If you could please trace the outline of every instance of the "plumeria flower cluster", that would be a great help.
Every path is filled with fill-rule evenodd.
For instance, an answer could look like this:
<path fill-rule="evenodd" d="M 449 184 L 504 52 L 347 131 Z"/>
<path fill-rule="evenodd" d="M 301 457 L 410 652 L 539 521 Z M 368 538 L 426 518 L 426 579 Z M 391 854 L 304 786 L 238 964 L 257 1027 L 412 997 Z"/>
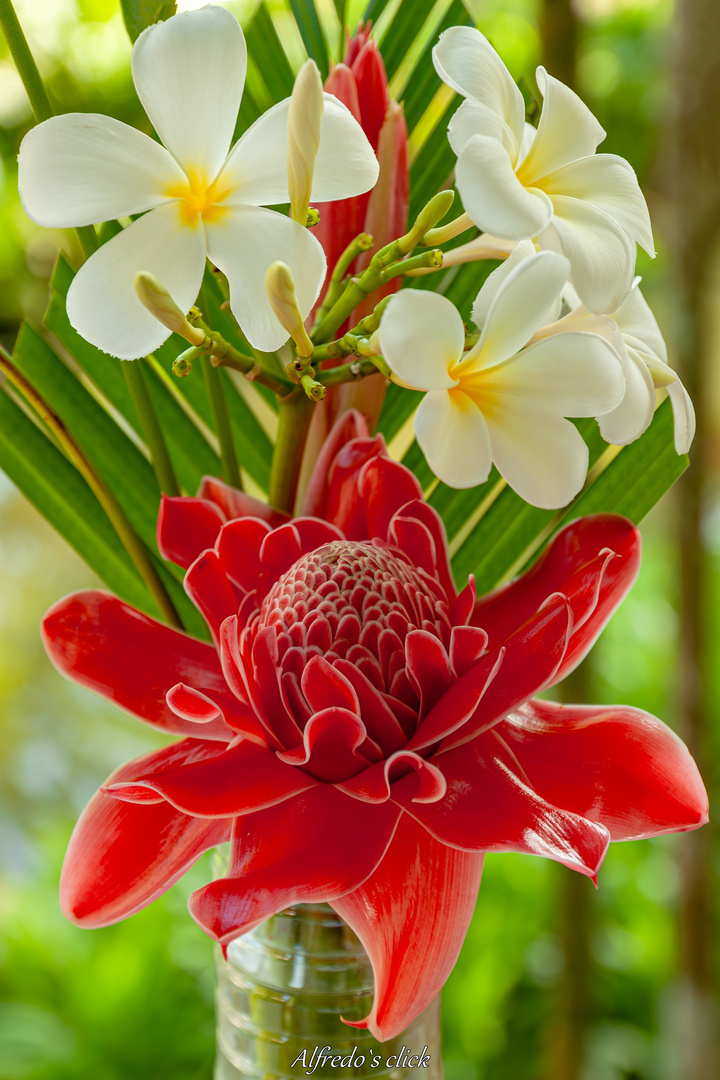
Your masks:
<path fill-rule="evenodd" d="M 294 135 L 300 159 L 307 140 L 308 114 L 296 105 L 299 131 L 288 127 L 291 98 L 279 103 L 262 115 L 229 150 L 245 83 L 247 59 L 244 35 L 233 14 L 222 8 L 212 6 L 178 15 L 141 33 L 133 49 L 132 72 L 138 95 L 163 144 L 105 115 L 69 113 L 39 124 L 24 138 L 19 157 L 19 185 L 24 208 L 33 221 L 51 228 L 75 227 L 135 214 L 143 214 L 84 263 L 66 298 L 69 320 L 82 336 L 112 356 L 129 359 L 154 351 L 170 332 L 142 306 L 133 289 L 137 272 L 150 272 L 162 282 L 181 309 L 188 311 L 198 295 L 207 258 L 228 277 L 231 308 L 247 340 L 259 350 L 277 350 L 288 338 L 273 313 L 264 287 L 268 266 L 280 259 L 292 268 L 301 312 L 309 314 L 325 278 L 326 262 L 322 246 L 304 224 L 266 207 L 289 202 L 289 139 Z M 378 161 L 359 124 L 337 97 L 319 92 L 321 112 L 306 201 L 344 199 L 371 189 L 378 177 Z"/>

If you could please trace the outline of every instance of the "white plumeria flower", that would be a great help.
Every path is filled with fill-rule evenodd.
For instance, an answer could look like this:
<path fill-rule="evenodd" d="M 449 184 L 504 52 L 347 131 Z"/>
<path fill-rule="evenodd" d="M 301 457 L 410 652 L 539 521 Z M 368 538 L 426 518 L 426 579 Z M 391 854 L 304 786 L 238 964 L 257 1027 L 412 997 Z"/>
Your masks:
<path fill-rule="evenodd" d="M 155 274 L 185 312 L 193 305 L 200 287 L 207 258 L 228 277 L 231 308 L 249 342 L 259 350 L 276 350 L 288 337 L 273 313 L 265 291 L 265 272 L 278 259 L 289 265 L 296 281 L 299 307 L 306 316 L 315 302 L 325 275 L 325 256 L 319 241 L 303 226 L 266 206 L 288 202 L 288 99 L 271 108 L 252 125 L 228 154 L 243 90 L 247 64 L 245 39 L 234 16 L 223 8 L 210 6 L 178 15 L 141 33 L 133 47 L 132 70 L 137 93 L 162 143 L 110 117 L 96 114 L 63 114 L 38 125 L 24 138 L 19 155 L 19 184 L 24 210 L 38 224 L 53 228 L 81 226 L 142 213 L 129 227 L 98 250 L 80 269 L 67 295 L 69 321 L 82 336 L 109 354 L 131 360 L 155 350 L 169 333 L 140 303 L 132 287 L 137 271 Z M 341 199 L 367 191 L 377 181 L 378 162 L 359 124 L 336 98 L 326 94 L 311 196 L 318 201 Z"/>
<path fill-rule="evenodd" d="M 594 152 L 605 136 L 604 130 L 576 94 L 540 67 L 535 75 L 544 100 L 537 130 L 526 123 L 523 97 L 499 56 L 480 32 L 467 26 L 445 30 L 432 53 L 439 77 L 466 99 L 454 115 L 447 134 L 457 156 L 456 183 L 468 215 L 479 228 L 500 237 L 537 239 L 538 246 L 565 254 L 571 263 L 571 279 L 585 305 L 596 314 L 617 309 L 630 291 L 634 271 L 636 242 L 654 256 L 652 234 L 647 207 L 633 170 L 625 158 Z"/>
<path fill-rule="evenodd" d="M 473 313 L 484 316 L 483 331 L 476 345 L 464 356 L 465 331 L 460 315 L 448 299 L 433 292 L 402 290 L 390 301 L 382 317 L 379 333 L 380 350 L 394 373 L 409 387 L 428 391 L 414 418 L 416 438 L 436 476 L 450 486 L 463 489 L 486 481 L 493 461 L 509 485 L 529 504 L 550 509 L 566 505 L 582 488 L 588 468 L 588 448 L 574 425 L 564 418 L 596 416 L 617 407 L 624 394 L 624 381 L 617 353 L 602 336 L 572 331 L 523 347 L 554 312 L 569 271 L 568 259 L 551 252 L 539 252 L 510 266 L 496 290 L 490 278 L 483 288 L 495 292 L 484 317 L 486 294 L 480 293 Z"/>
<path fill-rule="evenodd" d="M 695 433 L 695 414 L 692 402 L 677 374 L 667 363 L 667 349 L 656 320 L 640 289 L 640 277 L 634 280 L 630 294 L 618 310 L 608 316 L 594 317 L 580 301 L 572 286 L 566 286 L 563 295 L 571 310 L 567 316 L 537 332 L 536 339 L 571 330 L 585 330 L 600 334 L 610 341 L 620 357 L 626 382 L 625 396 L 617 408 L 597 418 L 603 439 L 614 445 L 625 445 L 637 439 L 650 426 L 656 406 L 656 390 L 667 393 L 671 400 L 674 419 L 674 442 L 678 455 L 689 452 Z"/>

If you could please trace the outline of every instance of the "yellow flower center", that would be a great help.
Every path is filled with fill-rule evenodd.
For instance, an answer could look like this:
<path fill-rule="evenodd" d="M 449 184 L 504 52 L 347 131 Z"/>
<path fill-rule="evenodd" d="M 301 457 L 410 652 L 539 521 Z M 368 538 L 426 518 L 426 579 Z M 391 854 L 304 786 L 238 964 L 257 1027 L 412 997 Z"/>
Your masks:
<path fill-rule="evenodd" d="M 171 198 L 178 200 L 178 213 L 183 224 L 194 228 L 200 220 L 208 224 L 213 224 L 220 220 L 227 211 L 227 207 L 222 205 L 232 190 L 227 184 L 223 185 L 220 177 L 211 183 L 199 174 L 190 171 L 187 180 L 166 187 L 165 194 Z"/>

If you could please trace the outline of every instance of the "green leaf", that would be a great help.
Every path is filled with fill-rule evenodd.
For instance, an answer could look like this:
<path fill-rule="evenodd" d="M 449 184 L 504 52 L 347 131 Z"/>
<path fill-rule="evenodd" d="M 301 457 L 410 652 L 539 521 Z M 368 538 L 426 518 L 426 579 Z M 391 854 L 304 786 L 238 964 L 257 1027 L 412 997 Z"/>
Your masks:
<path fill-rule="evenodd" d="M 155 541 L 155 527 L 160 494 L 151 465 L 136 446 L 34 329 L 27 324 L 22 324 L 13 356 L 14 362 L 72 434 L 88 458 L 113 492 L 134 529 L 151 551 L 157 552 Z"/>
<path fill-rule="evenodd" d="M 456 158 L 447 138 L 447 128 L 452 116 L 461 103 L 457 94 L 448 106 L 411 166 L 410 173 L 410 197 L 409 218 L 413 221 L 423 207 L 436 192 L 449 185 L 455 168 Z"/>
<path fill-rule="evenodd" d="M 61 255 L 51 281 L 51 300 L 45 316 L 45 322 L 101 392 L 142 438 L 143 434 L 135 406 L 122 371 L 122 363 L 101 352 L 78 335 L 69 322 L 65 307 L 66 294 L 73 277 L 73 270 Z M 218 456 L 166 384 L 156 368 L 152 364 L 145 367 L 147 386 L 158 420 L 163 431 L 174 470 L 183 489 L 188 493 L 194 495 L 204 474 L 220 475 L 221 468 Z M 186 343 L 177 338 L 179 352 L 186 347 Z"/>
<path fill-rule="evenodd" d="M 77 470 L 15 402 L 4 393 L 0 393 L 0 466 L 28 499 L 72 546 L 98 576 L 118 595 L 128 602 L 155 616 L 160 615 L 155 604 L 98 501 Z"/>
<path fill-rule="evenodd" d="M 292 11 L 309 57 L 315 60 L 324 82 L 329 72 L 329 55 L 327 42 L 323 32 L 313 0 L 289 0 Z"/>
<path fill-rule="evenodd" d="M 432 60 L 432 50 L 437 43 L 440 34 L 451 27 L 465 25 L 471 22 L 471 17 L 462 0 L 453 0 L 444 17 L 429 37 L 411 73 L 402 97 L 408 129 L 412 131 L 423 117 L 433 98 L 443 84 L 436 72 Z"/>
<path fill-rule="evenodd" d="M 134 43 L 142 31 L 154 23 L 167 19 L 175 14 L 177 6 L 172 0 L 121 0 L 121 6 L 123 18 L 130 39 Z"/>
<path fill-rule="evenodd" d="M 291 95 L 294 85 L 294 74 L 277 32 L 271 16 L 264 1 L 259 6 L 246 32 L 248 53 L 253 59 L 263 80 L 277 102 Z"/>
<path fill-rule="evenodd" d="M 391 384 L 387 389 L 377 429 L 385 438 L 389 442 L 396 434 L 413 413 L 419 404 L 423 396 L 422 391 L 413 391 Z"/>
<path fill-rule="evenodd" d="M 387 74 L 389 80 L 391 80 L 435 5 L 436 0 L 414 0 L 401 3 L 394 17 L 385 30 L 380 42 L 380 46 Z"/>

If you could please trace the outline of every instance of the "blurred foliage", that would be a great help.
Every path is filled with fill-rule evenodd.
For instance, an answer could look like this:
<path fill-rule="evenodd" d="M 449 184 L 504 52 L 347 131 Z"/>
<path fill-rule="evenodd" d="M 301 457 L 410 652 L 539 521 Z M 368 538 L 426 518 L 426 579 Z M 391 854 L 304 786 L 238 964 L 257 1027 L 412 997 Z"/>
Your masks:
<path fill-rule="evenodd" d="M 158 744 L 155 735 L 73 685 L 60 681 L 44 657 L 36 627 L 45 608 L 69 589 L 95 584 L 88 570 L 9 485 L 0 490 L 0 830 L 0 1080 L 124 1080 L 135 1075 L 161 1080 L 210 1080 L 213 1054 L 212 948 L 184 911 L 187 894 L 208 876 L 204 862 L 150 909 L 115 927 L 89 933 L 67 925 L 58 912 L 56 893 L 62 854 L 74 820 L 90 794 L 117 763 Z M 533 1080 L 547 1077 L 546 1048 L 564 962 L 557 901 L 563 868 L 520 856 L 489 856 L 475 921 L 444 995 L 444 1041 L 448 1080 Z M 663 1080 L 672 1074 L 677 958 L 676 914 L 680 837 L 612 847 L 591 904 L 594 1000 L 584 1080 Z M 579 0 L 578 88 L 610 134 L 602 149 L 626 155 L 638 171 L 654 212 L 663 208 L 653 190 L 652 166 L 667 103 L 671 0 Z M 148 130 L 129 75 L 130 46 L 116 0 L 26 0 L 16 5 L 58 109 L 105 112 Z M 646 524 L 646 557 L 638 585 L 596 648 L 591 699 L 639 705 L 673 723 L 674 557 L 667 504 Z M 0 338 L 11 345 L 21 315 L 39 322 L 47 302 L 47 282 L 58 247 L 73 238 L 37 228 L 25 218 L 16 195 L 15 156 L 30 118 L 23 91 L 0 41 L 0 176 Z M 471 0 L 469 7 L 512 69 L 531 84 L 540 49 L 537 0 Z M 648 297 L 665 332 L 673 330 L 666 263 L 640 258 Z M 277 29 L 293 58 L 302 52 L 295 28 L 279 20 Z M 250 2 L 228 5 L 241 17 L 253 10 Z M 351 21 L 362 6 L 350 4 Z"/>

